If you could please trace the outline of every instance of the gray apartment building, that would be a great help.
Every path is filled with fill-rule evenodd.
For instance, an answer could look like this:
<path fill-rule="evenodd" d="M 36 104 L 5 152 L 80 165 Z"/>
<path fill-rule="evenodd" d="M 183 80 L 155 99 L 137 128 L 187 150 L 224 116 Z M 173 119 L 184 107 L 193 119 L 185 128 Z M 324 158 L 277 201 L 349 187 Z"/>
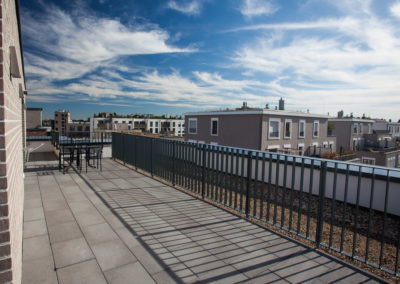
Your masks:
<path fill-rule="evenodd" d="M 336 148 L 336 138 L 332 136 L 327 136 L 328 124 L 328 116 L 324 115 L 293 111 L 265 109 L 244 108 L 234 110 L 218 111 L 194 112 L 185 114 L 185 141 L 227 146 L 279 152 L 306 155 L 313 154 L 316 149 L 326 149 L 329 152 L 335 152 Z"/>
<path fill-rule="evenodd" d="M 391 136 L 394 140 L 400 141 L 400 122 L 395 122 L 378 119 L 377 119 L 373 126 L 373 129 L 376 130 L 387 130 Z"/>
<path fill-rule="evenodd" d="M 372 134 L 373 130 L 373 126 L 374 120 L 348 117 L 340 117 L 338 118 L 330 118 L 329 122 L 332 126 L 331 132 L 333 136 L 336 136 L 336 148 L 338 152 L 349 151 L 355 151 L 360 149 L 364 147 L 364 134 Z"/>

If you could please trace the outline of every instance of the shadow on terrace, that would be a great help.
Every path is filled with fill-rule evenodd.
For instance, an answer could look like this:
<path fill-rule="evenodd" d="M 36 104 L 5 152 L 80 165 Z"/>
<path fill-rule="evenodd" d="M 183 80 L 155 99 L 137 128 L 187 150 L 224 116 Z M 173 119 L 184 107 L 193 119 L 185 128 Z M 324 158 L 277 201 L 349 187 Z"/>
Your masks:
<path fill-rule="evenodd" d="M 23 283 L 131 283 L 135 281 L 142 283 L 191 283 L 220 282 L 235 283 L 240 282 L 259 283 L 319 281 L 323 283 L 332 282 L 379 282 L 383 281 L 369 274 L 255 224 L 171 187 L 109 159 L 103 159 L 103 171 L 91 167 L 87 174 L 71 168 L 64 174 L 58 170 L 58 159 L 52 153 L 54 149 L 46 142 L 41 155 L 30 155 L 31 159 L 26 165 L 23 258 Z"/>

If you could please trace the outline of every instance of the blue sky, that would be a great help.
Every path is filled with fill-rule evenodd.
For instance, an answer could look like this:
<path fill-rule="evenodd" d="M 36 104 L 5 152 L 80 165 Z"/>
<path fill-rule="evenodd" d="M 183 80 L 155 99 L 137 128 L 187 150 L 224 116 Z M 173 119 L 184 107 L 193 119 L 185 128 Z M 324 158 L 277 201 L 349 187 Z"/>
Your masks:
<path fill-rule="evenodd" d="M 193 111 L 239 107 L 244 100 L 252 107 L 276 106 L 280 96 L 284 98 L 288 109 L 335 115 L 339 110 L 359 116 L 364 113 L 370 117 L 400 119 L 400 1 L 362 0 L 202 0 L 135 1 L 131 0 L 78 0 L 74 1 L 20 0 L 25 64 L 28 93 L 28 107 L 44 107 L 44 118 L 51 118 L 57 109 L 70 109 L 72 118 L 86 118 L 96 112 L 179 114 Z"/>

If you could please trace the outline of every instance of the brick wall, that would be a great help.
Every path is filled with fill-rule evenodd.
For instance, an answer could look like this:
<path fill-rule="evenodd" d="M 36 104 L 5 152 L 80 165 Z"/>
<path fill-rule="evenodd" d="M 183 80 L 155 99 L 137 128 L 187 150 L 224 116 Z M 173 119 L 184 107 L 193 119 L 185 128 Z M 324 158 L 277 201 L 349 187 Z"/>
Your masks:
<path fill-rule="evenodd" d="M 20 97 L 20 92 L 24 90 L 24 83 L 20 47 L 16 0 L 0 0 L 1 9 L 0 22 L 1 38 L 0 42 L 1 46 L 0 59 L 0 127 L 0 283 L 5 283 L 11 281 L 14 283 L 21 283 L 22 255 L 22 233 L 24 190 L 23 165 L 23 139 L 24 135 L 23 110 L 24 110 L 23 101 Z M 14 46 L 16 51 L 19 70 L 22 78 L 16 78 L 10 75 L 10 46 Z"/>

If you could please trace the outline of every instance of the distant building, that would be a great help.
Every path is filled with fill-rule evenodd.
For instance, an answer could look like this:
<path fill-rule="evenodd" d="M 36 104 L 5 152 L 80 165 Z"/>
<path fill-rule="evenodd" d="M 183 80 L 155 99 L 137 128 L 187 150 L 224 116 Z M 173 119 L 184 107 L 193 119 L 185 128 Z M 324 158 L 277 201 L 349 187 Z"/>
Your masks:
<path fill-rule="evenodd" d="M 89 121 L 79 120 L 75 120 L 67 122 L 66 135 L 67 136 L 84 137 L 88 137 L 90 133 L 90 123 Z"/>
<path fill-rule="evenodd" d="M 362 148 L 356 151 L 356 155 L 359 159 L 361 163 L 366 164 L 377 165 L 389 167 L 395 167 L 400 168 L 400 150 L 395 140 L 391 136 L 388 130 L 376 130 L 371 134 L 364 134 L 365 140 Z"/>
<path fill-rule="evenodd" d="M 27 108 L 26 111 L 26 116 L 27 120 L 26 125 L 27 136 L 29 137 L 36 136 L 47 136 L 47 128 L 43 127 L 42 124 L 42 108 Z"/>
<path fill-rule="evenodd" d="M 111 117 L 90 117 L 90 131 L 95 132 L 99 130 L 115 130 L 119 131 L 134 130 L 156 134 L 166 135 L 171 136 L 180 136 L 180 137 L 184 135 L 184 119 L 164 118 L 148 118 L 150 117 L 142 118 Z"/>
<path fill-rule="evenodd" d="M 363 147 L 365 138 L 364 137 L 365 134 L 372 134 L 374 120 L 349 117 L 339 117 L 337 118 L 329 118 L 329 123 L 332 124 L 332 128 L 331 132 L 333 136 L 336 136 L 336 148 L 338 152 L 349 151 L 355 151 Z"/>
<path fill-rule="evenodd" d="M 376 120 L 376 121 L 373 126 L 373 129 L 376 130 L 387 130 L 393 139 L 396 140 L 400 141 L 400 122 L 392 122 L 384 120 Z"/>
<path fill-rule="evenodd" d="M 65 136 L 67 132 L 67 126 L 70 120 L 70 112 L 66 110 L 60 110 L 55 112 L 54 121 L 54 130 L 60 133 L 60 135 Z"/>
<path fill-rule="evenodd" d="M 303 155 L 319 155 L 323 153 L 331 153 L 336 151 L 336 138 L 327 135 L 328 120 L 328 116 L 294 111 L 248 108 L 245 103 L 242 108 L 234 110 L 195 112 L 185 114 L 185 120 L 186 130 L 185 141 L 261 150 L 274 151 Z M 283 108 L 283 102 L 279 104 Z"/>
<path fill-rule="evenodd" d="M 43 109 L 41 108 L 27 108 L 26 111 L 26 115 L 27 119 L 26 126 L 27 129 L 37 129 L 42 127 L 42 113 Z"/>

